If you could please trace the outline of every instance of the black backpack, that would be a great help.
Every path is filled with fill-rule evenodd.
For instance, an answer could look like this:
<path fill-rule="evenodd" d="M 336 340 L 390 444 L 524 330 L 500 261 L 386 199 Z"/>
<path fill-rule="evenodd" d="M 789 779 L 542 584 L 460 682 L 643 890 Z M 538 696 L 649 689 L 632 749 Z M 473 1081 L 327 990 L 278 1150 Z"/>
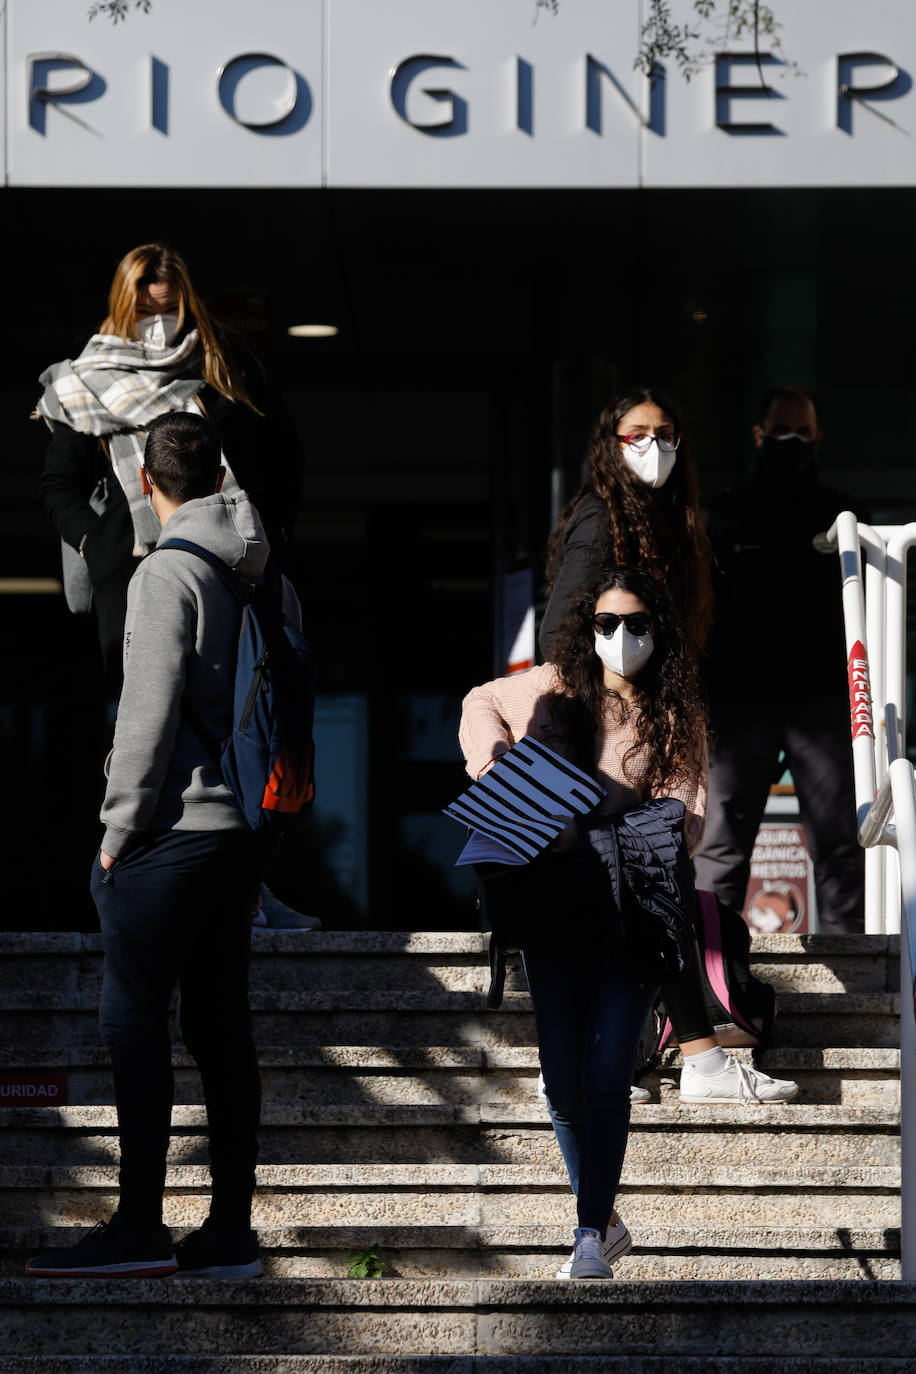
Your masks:
<path fill-rule="evenodd" d="M 699 892 L 696 924 L 709 1016 L 721 1046 L 749 1045 L 762 1047 L 769 1039 L 775 1014 L 775 992 L 772 986 L 757 977 L 750 969 L 751 932 L 739 913 L 725 906 L 710 892 Z"/>
<path fill-rule="evenodd" d="M 750 967 L 751 933 L 740 914 L 720 903 L 713 893 L 698 892 L 695 922 L 707 1011 L 718 1042 L 723 1047 L 750 1046 L 761 1048 L 768 1044 L 776 1011 L 774 987 L 755 976 Z M 657 1067 L 673 1036 L 673 1027 L 660 997 L 650 1012 L 643 1029 L 636 1057 L 634 1082 Z"/>

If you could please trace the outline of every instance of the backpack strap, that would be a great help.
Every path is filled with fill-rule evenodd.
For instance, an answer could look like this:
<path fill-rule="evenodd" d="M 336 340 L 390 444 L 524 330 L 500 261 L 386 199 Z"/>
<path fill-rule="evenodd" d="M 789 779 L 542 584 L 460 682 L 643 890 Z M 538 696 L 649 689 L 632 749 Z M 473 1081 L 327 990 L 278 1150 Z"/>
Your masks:
<path fill-rule="evenodd" d="M 758 1028 L 750 1024 L 735 1006 L 730 996 L 725 972 L 722 945 L 722 933 L 716 896 L 711 892 L 698 890 L 697 895 L 703 923 L 703 949 L 706 975 L 712 990 L 721 1005 L 732 1017 L 736 1024 L 756 1037 L 760 1035 Z"/>
<path fill-rule="evenodd" d="M 165 549 L 175 549 L 193 554 L 209 565 L 218 575 L 223 583 L 243 607 L 251 602 L 253 594 L 232 569 L 221 558 L 194 542 L 179 538 L 174 538 L 157 545 L 153 553 Z"/>
<path fill-rule="evenodd" d="M 502 1003 L 506 972 L 506 957 L 505 952 L 496 940 L 495 936 L 491 931 L 489 939 L 489 956 L 490 982 L 487 994 L 486 1004 L 489 1009 L 498 1009 Z"/>
<path fill-rule="evenodd" d="M 251 602 L 253 594 L 227 564 L 215 554 L 191 541 L 175 538 L 157 545 L 147 557 L 160 550 L 173 549 L 190 553 L 199 558 L 210 566 L 243 609 Z M 182 708 L 187 721 L 209 753 L 212 761 L 219 767 L 221 762 L 221 747 L 213 741 L 206 731 L 198 714 L 187 700 L 183 700 Z"/>

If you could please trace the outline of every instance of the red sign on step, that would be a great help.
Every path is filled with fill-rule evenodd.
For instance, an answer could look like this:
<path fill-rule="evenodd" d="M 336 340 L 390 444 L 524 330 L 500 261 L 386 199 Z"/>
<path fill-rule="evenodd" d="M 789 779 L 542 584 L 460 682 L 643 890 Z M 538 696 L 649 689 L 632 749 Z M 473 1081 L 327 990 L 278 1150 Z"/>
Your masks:
<path fill-rule="evenodd" d="M 64 1074 L 5 1074 L 0 1076 L 0 1106 L 54 1106 L 65 1105 L 67 1101 L 67 1080 Z"/>

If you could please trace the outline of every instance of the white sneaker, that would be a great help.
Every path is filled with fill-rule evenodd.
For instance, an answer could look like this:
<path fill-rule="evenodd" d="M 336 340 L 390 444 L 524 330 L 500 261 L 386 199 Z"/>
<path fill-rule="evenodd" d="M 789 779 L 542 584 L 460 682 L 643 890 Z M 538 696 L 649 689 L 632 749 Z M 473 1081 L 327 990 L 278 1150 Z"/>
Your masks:
<path fill-rule="evenodd" d="M 601 1251 L 602 1257 L 607 1265 L 626 1254 L 632 1249 L 632 1241 L 629 1231 L 620 1217 L 617 1224 L 608 1226 Z M 576 1256 L 575 1248 L 570 1256 L 556 1272 L 555 1278 L 561 1280 L 570 1279 L 572 1266 Z"/>
<path fill-rule="evenodd" d="M 601 1235 L 599 1231 L 591 1228 L 576 1228 L 575 1233 L 576 1240 L 570 1267 L 570 1279 L 613 1279 L 613 1270 L 603 1256 Z"/>
<path fill-rule="evenodd" d="M 714 1075 L 702 1074 L 692 1067 L 689 1060 L 685 1060 L 680 1079 L 680 1101 L 690 1103 L 773 1103 L 786 1102 L 795 1098 L 799 1090 L 796 1082 L 774 1079 L 751 1065 L 728 1055 L 728 1067 Z"/>

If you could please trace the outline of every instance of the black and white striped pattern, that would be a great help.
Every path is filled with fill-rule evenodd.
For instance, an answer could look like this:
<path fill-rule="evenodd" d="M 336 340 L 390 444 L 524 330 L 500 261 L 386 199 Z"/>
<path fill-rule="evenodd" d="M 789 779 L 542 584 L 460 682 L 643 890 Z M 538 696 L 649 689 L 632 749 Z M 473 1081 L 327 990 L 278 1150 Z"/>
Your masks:
<path fill-rule="evenodd" d="M 499 842 L 525 861 L 531 860 L 551 842 L 575 814 L 586 814 L 596 807 L 605 794 L 592 778 L 531 737 L 527 735 L 501 757 L 495 765 L 444 811 L 446 815 Z"/>

